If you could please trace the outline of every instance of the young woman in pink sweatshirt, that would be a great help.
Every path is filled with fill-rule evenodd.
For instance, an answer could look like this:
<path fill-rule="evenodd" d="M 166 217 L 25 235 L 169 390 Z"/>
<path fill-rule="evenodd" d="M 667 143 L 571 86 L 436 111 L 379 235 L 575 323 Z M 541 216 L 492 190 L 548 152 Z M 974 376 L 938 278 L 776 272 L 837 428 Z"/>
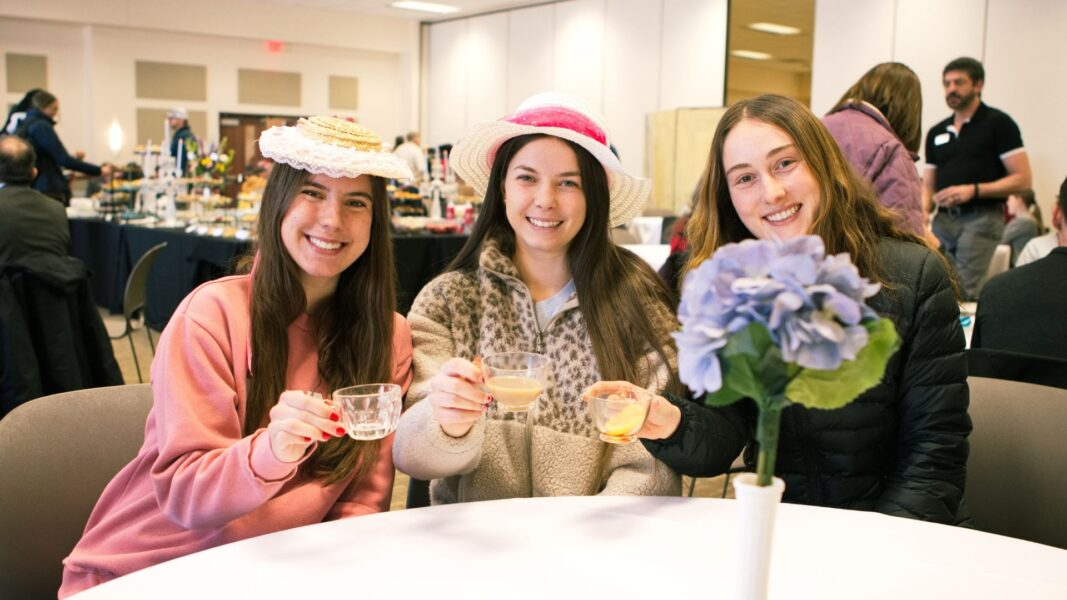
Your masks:
<path fill-rule="evenodd" d="M 407 164 L 382 149 L 378 137 L 353 122 L 315 116 L 292 127 L 273 127 L 259 141 L 263 155 L 276 161 L 264 193 L 258 227 L 258 247 L 250 273 L 205 283 L 183 301 L 161 336 L 151 373 L 154 402 L 139 455 L 110 482 L 94 509 L 82 538 L 65 561 L 60 598 L 146 567 L 221 544 L 308 524 L 388 510 L 394 473 L 391 457 L 392 436 L 370 442 L 351 440 L 339 424 L 339 409 L 329 401 L 331 391 L 353 384 L 395 382 L 405 390 L 410 381 L 411 345 L 408 323 L 395 312 L 395 286 L 386 179 L 411 177 Z"/>

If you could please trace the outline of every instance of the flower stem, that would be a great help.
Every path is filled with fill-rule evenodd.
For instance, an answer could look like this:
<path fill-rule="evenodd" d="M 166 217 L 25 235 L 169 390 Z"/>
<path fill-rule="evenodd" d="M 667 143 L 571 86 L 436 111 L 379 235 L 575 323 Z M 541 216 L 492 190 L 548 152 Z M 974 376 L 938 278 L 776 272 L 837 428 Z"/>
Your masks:
<path fill-rule="evenodd" d="M 787 403 L 781 398 L 775 397 L 759 406 L 756 436 L 759 447 L 757 465 L 757 486 L 770 486 L 775 470 L 781 411 Z"/>

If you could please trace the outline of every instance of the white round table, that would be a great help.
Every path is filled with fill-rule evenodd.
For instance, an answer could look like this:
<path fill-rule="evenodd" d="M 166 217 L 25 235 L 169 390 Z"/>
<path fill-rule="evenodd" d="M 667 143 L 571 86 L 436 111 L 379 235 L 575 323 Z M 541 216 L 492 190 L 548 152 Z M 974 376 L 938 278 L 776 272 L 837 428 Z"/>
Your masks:
<path fill-rule="evenodd" d="M 739 514 L 734 500 L 633 497 L 568 497 L 494 501 L 399 511 L 314 525 L 251 539 L 187 556 L 123 577 L 78 595 L 79 600 L 110 599 L 271 598 L 398 598 L 538 598 L 630 598 L 653 599 L 730 597 Z M 778 510 L 769 597 L 797 599 L 950 598 L 1064 598 L 1067 594 L 1067 551 L 976 531 L 869 513 L 782 504 Z"/>

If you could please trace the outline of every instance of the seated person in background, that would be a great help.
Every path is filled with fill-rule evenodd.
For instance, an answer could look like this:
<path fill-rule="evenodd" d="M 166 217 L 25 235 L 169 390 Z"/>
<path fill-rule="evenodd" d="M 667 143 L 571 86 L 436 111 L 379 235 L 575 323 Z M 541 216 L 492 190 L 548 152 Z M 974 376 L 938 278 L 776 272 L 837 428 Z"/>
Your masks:
<path fill-rule="evenodd" d="M 634 219 L 649 197 L 649 181 L 629 176 L 609 149 L 603 119 L 571 97 L 543 93 L 525 100 L 514 115 L 474 127 L 453 148 L 452 163 L 460 176 L 486 196 L 470 238 L 446 272 L 421 290 L 408 316 L 413 333 L 415 378 L 396 435 L 393 458 L 399 470 L 418 479 L 433 480 L 430 491 L 433 504 L 520 497 L 608 494 L 621 495 L 678 495 L 680 478 L 638 444 L 612 447 L 601 441 L 581 399 L 582 391 L 599 379 L 627 380 L 652 390 L 679 389 L 671 332 L 677 327 L 668 290 L 642 258 L 610 242 L 609 228 Z M 487 392 L 479 357 L 514 351 L 536 352 L 551 359 L 549 379 L 536 409 L 523 418 L 503 410 Z"/>
<path fill-rule="evenodd" d="M 964 522 L 963 494 L 971 424 L 968 414 L 967 368 L 957 298 L 944 258 L 927 247 L 916 234 L 903 230 L 846 161 L 832 137 L 809 110 L 792 99 L 770 95 L 737 102 L 724 114 L 713 137 L 703 191 L 690 220 L 690 269 L 695 268 L 723 245 L 749 239 L 791 239 L 805 234 L 822 237 L 827 255 L 848 252 L 861 275 L 883 285 L 881 291 L 868 302 L 871 308 L 894 322 L 903 346 L 888 362 L 883 380 L 850 404 L 835 410 L 820 410 L 792 404 L 783 410 L 775 475 L 785 480 L 784 502 L 863 510 L 948 524 Z M 755 405 L 744 400 L 722 409 L 669 396 L 654 399 L 646 425 L 639 434 L 649 452 L 682 474 L 709 477 L 724 472 L 746 444 L 745 463 L 755 471 Z M 614 382 L 604 382 L 590 390 L 595 393 Z"/>
<path fill-rule="evenodd" d="M 0 140 L 0 264 L 10 264 L 32 253 L 41 253 L 65 256 L 69 254 L 71 244 L 68 220 L 63 206 L 57 201 L 34 190 L 29 187 L 36 174 L 34 149 L 24 140 L 16 136 L 4 135 Z"/>
<path fill-rule="evenodd" d="M 1067 292 L 1067 226 L 1062 215 L 1067 209 L 1067 178 L 1061 186 L 1053 214 L 1058 245 L 1048 256 L 1001 274 L 988 281 L 980 296 L 971 347 L 1042 356 L 1067 360 L 1067 320 L 1063 315 Z"/>
<path fill-rule="evenodd" d="M 110 482 L 94 509 L 81 539 L 65 561 L 60 598 L 152 565 L 229 542 L 309 524 L 389 510 L 394 475 L 390 438 L 361 442 L 346 436 L 330 391 L 354 384 L 393 382 L 406 388 L 410 380 L 410 334 L 405 320 L 395 313 L 395 282 L 386 181 L 412 176 L 404 162 L 381 149 L 377 136 L 358 125 L 337 118 L 314 117 L 295 126 L 269 128 L 258 141 L 262 152 L 278 161 L 265 188 L 258 225 L 258 247 L 250 273 L 205 283 L 185 298 L 161 335 L 151 373 L 153 404 L 140 454 Z"/>
<path fill-rule="evenodd" d="M 900 63 L 891 62 L 877 65 L 864 74 L 841 98 L 822 121 L 854 168 L 872 184 L 879 200 L 896 216 L 901 227 L 921 237 L 925 234 L 926 218 L 922 208 L 922 184 L 915 165 L 921 141 L 922 98 L 920 81 L 911 69 Z"/>
<path fill-rule="evenodd" d="M 1015 267 L 1023 266 L 1029 264 L 1046 256 L 1059 246 L 1057 229 L 1059 228 L 1056 209 L 1056 205 L 1054 205 L 1052 224 L 1052 230 L 1045 234 L 1032 238 L 1023 248 L 1015 262 Z"/>
<path fill-rule="evenodd" d="M 1017 260 L 1026 245 L 1044 229 L 1041 212 L 1032 191 L 1027 191 L 1011 194 L 1007 200 L 1007 212 L 1013 217 L 1006 225 L 1000 243 L 1010 245 L 1012 249 L 1010 263 L 1012 267 L 1016 266 Z"/>

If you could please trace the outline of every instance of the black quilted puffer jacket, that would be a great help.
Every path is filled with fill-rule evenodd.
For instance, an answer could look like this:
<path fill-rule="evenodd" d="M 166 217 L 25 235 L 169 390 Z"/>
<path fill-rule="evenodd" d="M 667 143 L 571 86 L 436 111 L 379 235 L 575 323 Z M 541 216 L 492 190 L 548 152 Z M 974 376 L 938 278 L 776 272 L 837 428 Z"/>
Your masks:
<path fill-rule="evenodd" d="M 817 410 L 794 405 L 783 410 L 775 475 L 785 480 L 784 502 L 867 510 L 949 524 L 961 524 L 968 519 L 962 504 L 971 422 L 967 412 L 969 400 L 963 333 L 958 320 L 958 305 L 945 266 L 928 248 L 912 243 L 886 239 L 879 244 L 885 278 L 892 285 L 870 300 L 872 308 L 895 322 L 903 344 L 889 363 L 882 382 L 840 410 Z M 669 398 L 682 409 L 682 424 L 669 439 L 643 442 L 654 456 L 684 475 L 711 476 L 723 473 L 744 446 L 748 470 L 755 470 L 754 404 L 746 399 L 723 409 L 709 408 L 687 399 Z"/>

